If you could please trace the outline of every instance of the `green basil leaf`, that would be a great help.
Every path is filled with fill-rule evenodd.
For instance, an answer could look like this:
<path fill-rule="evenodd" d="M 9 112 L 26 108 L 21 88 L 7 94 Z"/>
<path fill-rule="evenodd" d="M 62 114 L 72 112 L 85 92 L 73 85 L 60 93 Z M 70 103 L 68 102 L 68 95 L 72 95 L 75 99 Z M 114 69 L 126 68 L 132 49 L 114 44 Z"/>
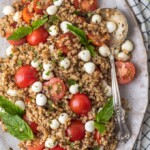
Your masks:
<path fill-rule="evenodd" d="M 102 109 L 96 116 L 96 122 L 101 123 L 107 123 L 113 115 L 114 110 L 113 103 L 113 99 L 112 96 Z"/>
<path fill-rule="evenodd" d="M 72 80 L 73 79 L 68 79 L 67 82 L 69 86 L 77 84 L 76 81 Z"/>
<path fill-rule="evenodd" d="M 18 116 L 17 115 L 13 116 L 15 115 L 11 115 L 6 113 L 0 113 L 0 116 L 7 129 L 10 134 L 14 136 L 20 140 L 24 141 L 28 140 L 32 140 L 34 137 L 32 130 L 30 128 L 26 122 Z"/>
<path fill-rule="evenodd" d="M 86 45 L 88 46 L 85 46 L 89 51 L 91 55 L 91 56 L 95 56 L 95 51 L 93 50 L 95 50 L 94 46 L 90 45 Z"/>
<path fill-rule="evenodd" d="M 96 129 L 98 130 L 100 134 L 103 134 L 106 130 L 106 128 L 104 124 L 100 124 L 96 122 L 95 121 L 95 125 L 94 123 Z"/>
<path fill-rule="evenodd" d="M 19 28 L 14 32 L 13 33 L 13 34 L 6 39 L 10 40 L 19 40 L 24 37 L 31 33 L 32 32 L 32 28 L 29 26 L 25 27 L 21 27 Z"/>
<path fill-rule="evenodd" d="M 10 101 L 4 97 L 0 96 L 0 107 L 1 107 L 8 113 L 12 115 L 16 115 L 23 116 L 24 112 L 24 110 L 23 110 L 14 104 Z"/>
<path fill-rule="evenodd" d="M 35 21 L 31 23 L 33 31 L 34 30 L 35 30 L 44 25 L 46 21 L 47 23 L 48 19 L 49 18 L 42 18 L 44 19 L 40 19 Z"/>

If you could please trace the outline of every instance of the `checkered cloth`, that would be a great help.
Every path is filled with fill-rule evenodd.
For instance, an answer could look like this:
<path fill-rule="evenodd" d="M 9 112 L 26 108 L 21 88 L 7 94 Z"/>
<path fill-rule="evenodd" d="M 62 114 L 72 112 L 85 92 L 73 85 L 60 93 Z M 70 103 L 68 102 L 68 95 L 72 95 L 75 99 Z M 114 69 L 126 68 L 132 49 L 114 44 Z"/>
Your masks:
<path fill-rule="evenodd" d="M 148 51 L 148 55 L 149 59 L 148 61 L 149 67 L 149 75 L 150 73 L 150 0 L 127 0 L 127 1 L 131 7 L 134 12 L 136 16 L 138 21 L 141 28 L 141 30 L 143 34 L 145 44 Z M 144 121 L 142 126 L 141 131 L 139 135 L 133 150 L 150 150 L 150 103 L 147 110 L 147 111 L 145 115 Z"/>

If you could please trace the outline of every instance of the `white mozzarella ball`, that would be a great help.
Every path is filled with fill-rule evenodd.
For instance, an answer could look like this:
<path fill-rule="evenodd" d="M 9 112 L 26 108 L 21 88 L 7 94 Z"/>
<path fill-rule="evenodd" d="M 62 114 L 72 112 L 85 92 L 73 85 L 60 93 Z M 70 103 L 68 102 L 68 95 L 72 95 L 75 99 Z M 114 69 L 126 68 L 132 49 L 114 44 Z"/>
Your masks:
<path fill-rule="evenodd" d="M 87 62 L 89 63 L 85 63 L 84 66 L 84 70 L 89 74 L 91 74 L 95 71 L 96 67 L 94 63 L 92 62 Z"/>
<path fill-rule="evenodd" d="M 39 62 L 38 60 L 32 60 L 31 62 L 31 66 L 35 68 L 38 68 L 40 63 Z"/>
<path fill-rule="evenodd" d="M 22 109 L 23 110 L 25 110 L 25 104 L 22 100 L 18 100 L 15 102 L 15 106 L 16 105 Z"/>
<path fill-rule="evenodd" d="M 66 124 L 68 121 L 69 117 L 67 113 L 64 113 L 60 114 L 60 115 L 58 119 L 58 121 L 62 124 Z"/>
<path fill-rule="evenodd" d="M 98 49 L 100 55 L 104 57 L 106 57 L 110 56 L 111 52 L 110 54 L 110 50 L 108 46 L 106 45 L 101 45 L 103 46 L 99 47 L 99 51 Z"/>
<path fill-rule="evenodd" d="M 55 68 L 54 67 L 52 63 L 50 62 L 45 63 L 44 61 L 43 66 L 44 70 L 51 71 Z"/>
<path fill-rule="evenodd" d="M 110 87 L 109 85 L 105 87 L 104 92 L 107 97 L 113 96 L 112 95 L 112 90 L 111 85 Z"/>
<path fill-rule="evenodd" d="M 133 43 L 130 41 L 128 40 L 124 42 L 121 47 L 123 51 L 130 52 L 133 50 Z"/>
<path fill-rule="evenodd" d="M 107 82 L 104 80 L 102 80 L 102 86 L 104 87 L 108 86 Z"/>
<path fill-rule="evenodd" d="M 64 33 L 70 32 L 69 31 L 69 30 L 67 26 L 68 25 L 73 25 L 71 23 L 67 21 L 63 21 L 62 23 L 61 21 L 60 27 L 63 32 Z"/>
<path fill-rule="evenodd" d="M 83 51 L 79 52 L 78 57 L 80 59 L 87 62 L 88 61 L 91 59 L 91 55 L 89 51 L 87 50 L 81 50 Z"/>
<path fill-rule="evenodd" d="M 13 46 L 12 45 L 10 46 L 6 49 L 6 54 L 7 56 L 11 56 L 13 53 Z"/>
<path fill-rule="evenodd" d="M 42 106 L 46 105 L 47 101 L 47 97 L 43 94 L 37 94 L 36 97 L 36 103 L 38 106 Z"/>
<path fill-rule="evenodd" d="M 119 51 L 117 48 L 115 51 L 114 49 L 114 54 L 117 55 L 118 55 Z"/>
<path fill-rule="evenodd" d="M 49 6 L 46 10 L 49 16 L 50 15 L 55 15 L 56 14 L 58 10 L 57 6 L 53 5 Z"/>
<path fill-rule="evenodd" d="M 69 68 L 70 64 L 70 60 L 68 58 L 64 58 L 66 59 L 61 60 L 60 65 L 62 68 L 67 69 Z"/>
<path fill-rule="evenodd" d="M 10 5 L 8 5 L 4 7 L 3 12 L 4 15 L 9 15 L 15 12 L 15 9 Z"/>
<path fill-rule="evenodd" d="M 108 30 L 109 33 L 113 33 L 117 28 L 116 24 L 113 22 L 106 22 L 106 26 Z"/>
<path fill-rule="evenodd" d="M 42 83 L 38 81 L 32 84 L 32 91 L 37 93 L 41 91 L 42 91 Z"/>
<path fill-rule="evenodd" d="M 7 94 L 11 96 L 15 96 L 13 97 L 17 96 L 17 91 L 16 90 L 8 89 Z"/>
<path fill-rule="evenodd" d="M 101 17 L 100 15 L 96 14 L 94 16 L 93 14 L 91 21 L 94 23 L 99 23 L 97 24 L 101 23 L 102 18 Z"/>
<path fill-rule="evenodd" d="M 15 22 L 19 22 L 20 20 L 20 12 L 16 12 L 13 17 L 13 19 Z"/>
<path fill-rule="evenodd" d="M 85 123 L 85 130 L 88 132 L 94 132 L 95 130 L 94 121 L 89 121 Z"/>
<path fill-rule="evenodd" d="M 51 25 L 53 26 L 50 26 L 49 30 L 49 34 L 52 36 L 57 36 L 59 31 L 59 28 L 55 25 Z"/>
<path fill-rule="evenodd" d="M 45 147 L 48 148 L 52 148 L 56 147 L 57 143 L 55 139 L 51 138 L 47 138 L 45 142 Z"/>
<path fill-rule="evenodd" d="M 129 56 L 123 52 L 120 52 L 117 57 L 119 61 L 120 60 L 123 61 L 127 61 L 129 58 Z"/>
<path fill-rule="evenodd" d="M 43 70 L 42 77 L 44 80 L 49 80 L 54 77 L 54 76 L 53 72 L 49 71 L 50 70 L 45 70 L 44 72 Z"/>
<path fill-rule="evenodd" d="M 79 92 L 79 85 L 77 84 L 73 85 L 71 85 L 69 89 L 69 91 L 71 94 L 75 94 Z"/>
<path fill-rule="evenodd" d="M 54 129 L 55 130 L 59 128 L 60 124 L 56 119 L 54 119 L 52 120 L 50 125 L 51 129 Z"/>
<path fill-rule="evenodd" d="M 61 6 L 64 1 L 65 0 L 54 0 L 53 2 L 55 6 Z"/>

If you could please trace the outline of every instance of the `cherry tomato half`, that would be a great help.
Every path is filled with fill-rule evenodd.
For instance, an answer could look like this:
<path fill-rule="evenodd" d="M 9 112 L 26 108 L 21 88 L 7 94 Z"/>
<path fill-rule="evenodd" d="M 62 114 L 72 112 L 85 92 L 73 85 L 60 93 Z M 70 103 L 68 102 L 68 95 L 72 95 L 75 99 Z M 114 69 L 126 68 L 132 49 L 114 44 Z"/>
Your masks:
<path fill-rule="evenodd" d="M 87 95 L 83 94 L 77 94 L 73 95 L 73 96 L 70 101 L 70 105 L 71 109 L 74 113 L 81 114 L 85 114 L 89 112 L 91 108 L 91 103 Z"/>
<path fill-rule="evenodd" d="M 62 148 L 58 145 L 56 147 L 49 149 L 52 150 L 64 150 L 66 149 Z"/>
<path fill-rule="evenodd" d="M 33 16 L 33 13 L 29 12 L 27 7 L 25 7 L 22 12 L 22 16 L 24 21 L 29 24 L 30 24 L 31 20 Z"/>
<path fill-rule="evenodd" d="M 51 80 L 45 83 L 44 82 L 44 86 L 48 87 L 50 96 L 53 101 L 55 101 L 59 100 L 64 97 L 66 91 L 66 87 L 63 81 L 64 80 L 62 80 L 58 78 L 52 78 Z"/>
<path fill-rule="evenodd" d="M 73 43 L 73 38 L 75 38 L 75 35 L 70 32 L 63 34 L 58 37 L 56 44 L 57 48 L 63 51 L 63 53 L 67 54 L 69 51 L 69 50 L 68 46 L 64 44 L 67 40 L 70 40 L 71 46 Z"/>
<path fill-rule="evenodd" d="M 84 125 L 81 121 L 75 120 L 77 121 L 72 121 L 70 125 L 68 127 L 66 131 L 67 136 L 70 137 L 70 141 L 73 142 L 78 140 L 82 140 L 84 138 L 85 134 L 85 129 Z"/>
<path fill-rule="evenodd" d="M 39 28 L 35 30 L 29 35 L 27 37 L 27 41 L 31 46 L 35 46 L 39 44 L 40 43 L 45 43 L 46 42 L 48 37 L 49 37 L 49 34 L 47 30 L 42 27 Z"/>
<path fill-rule="evenodd" d="M 27 145 L 27 150 L 43 150 L 45 148 L 44 144 L 40 144 L 38 140 L 36 140 L 32 145 L 28 146 Z"/>
<path fill-rule="evenodd" d="M 24 65 L 26 66 L 21 66 L 17 71 L 15 75 L 15 81 L 17 86 L 21 88 L 25 88 L 31 85 L 38 80 L 38 73 L 36 69 L 29 65 Z"/>
<path fill-rule="evenodd" d="M 135 72 L 136 72 L 134 64 L 130 62 L 126 62 L 118 61 L 116 62 L 117 74 L 117 78 L 119 83 L 121 84 L 125 84 L 129 83 L 133 80 L 135 76 Z"/>
<path fill-rule="evenodd" d="M 101 145 L 101 137 L 100 133 L 96 130 L 95 135 L 95 137 L 94 135 L 96 142 L 97 140 L 97 143 Z"/>

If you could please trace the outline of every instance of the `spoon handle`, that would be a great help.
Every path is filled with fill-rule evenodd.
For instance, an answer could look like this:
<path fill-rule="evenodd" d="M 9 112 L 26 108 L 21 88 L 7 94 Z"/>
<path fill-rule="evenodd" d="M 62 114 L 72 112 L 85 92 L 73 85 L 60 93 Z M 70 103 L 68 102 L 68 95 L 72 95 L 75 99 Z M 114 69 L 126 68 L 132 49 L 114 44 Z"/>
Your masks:
<path fill-rule="evenodd" d="M 110 57 L 111 69 L 112 85 L 112 89 L 113 101 L 115 113 L 115 119 L 116 127 L 116 131 L 117 139 L 122 142 L 127 142 L 127 141 L 130 137 L 130 132 L 126 125 L 125 118 L 125 112 L 123 108 L 122 109 L 120 94 L 117 80 L 116 76 L 116 72 L 114 60 L 114 56 L 113 53 Z"/>

